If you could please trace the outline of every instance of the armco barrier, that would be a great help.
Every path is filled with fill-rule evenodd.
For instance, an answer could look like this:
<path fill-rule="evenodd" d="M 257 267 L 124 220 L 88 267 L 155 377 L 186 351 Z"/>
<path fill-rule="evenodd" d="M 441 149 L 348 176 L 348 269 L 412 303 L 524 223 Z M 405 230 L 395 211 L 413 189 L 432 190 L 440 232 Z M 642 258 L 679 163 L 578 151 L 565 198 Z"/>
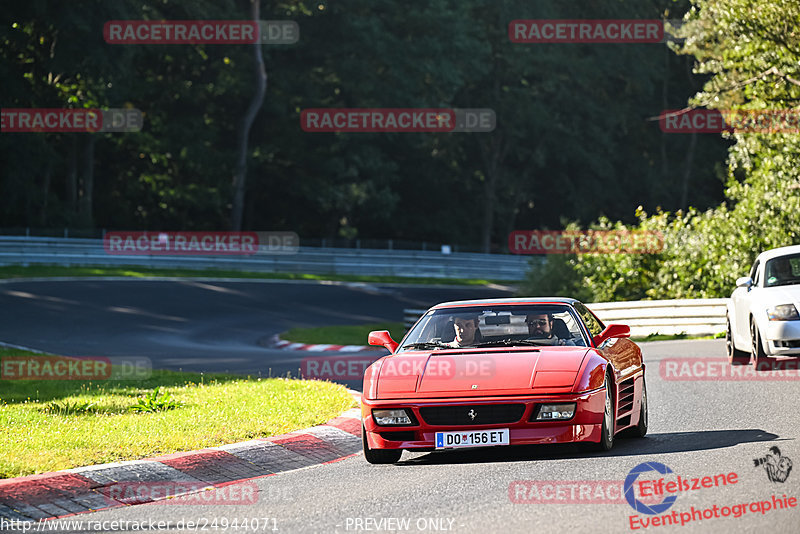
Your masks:
<path fill-rule="evenodd" d="M 691 299 L 640 301 L 597 303 L 587 305 L 605 324 L 614 323 L 622 323 L 630 326 L 632 336 L 640 337 L 658 333 L 669 335 L 684 333 L 688 335 L 712 335 L 725 332 L 726 324 L 726 304 L 729 299 L 718 298 L 714 299 Z M 404 309 L 404 322 L 406 329 L 410 328 L 426 310 L 416 309 Z"/>
<path fill-rule="evenodd" d="M 605 323 L 620 323 L 630 325 L 632 336 L 645 336 L 656 333 L 670 335 L 684 333 L 688 335 L 712 335 L 725 332 L 726 326 L 726 305 L 729 299 L 723 298 L 714 299 L 687 299 L 597 303 L 586 305 Z"/>
<path fill-rule="evenodd" d="M 356 275 L 379 275 L 440 278 L 461 278 L 518 281 L 523 279 L 529 268 L 529 257 L 512 255 L 469 253 L 442 254 L 438 251 L 383 250 L 301 247 L 296 254 L 259 254 L 248 256 L 219 256 L 111 255 L 106 253 L 101 239 L 2 236 L 0 240 L 0 265 L 23 264 L 45 264 L 75 266 L 137 266 L 175 268 L 236 270 L 240 271 Z"/>

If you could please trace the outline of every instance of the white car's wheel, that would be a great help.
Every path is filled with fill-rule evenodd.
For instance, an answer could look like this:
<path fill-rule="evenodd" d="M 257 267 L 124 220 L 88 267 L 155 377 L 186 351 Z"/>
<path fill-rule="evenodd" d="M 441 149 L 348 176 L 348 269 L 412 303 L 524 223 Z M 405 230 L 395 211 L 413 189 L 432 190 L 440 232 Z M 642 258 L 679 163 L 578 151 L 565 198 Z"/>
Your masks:
<path fill-rule="evenodd" d="M 750 327 L 752 343 L 751 356 L 751 360 L 756 370 L 768 370 L 771 366 L 763 347 L 762 340 L 755 321 L 751 319 Z"/>
<path fill-rule="evenodd" d="M 736 349 L 734 343 L 732 330 L 729 317 L 727 318 L 726 341 L 726 347 L 728 360 L 731 365 L 747 365 L 750 360 L 750 356 L 747 352 Z"/>

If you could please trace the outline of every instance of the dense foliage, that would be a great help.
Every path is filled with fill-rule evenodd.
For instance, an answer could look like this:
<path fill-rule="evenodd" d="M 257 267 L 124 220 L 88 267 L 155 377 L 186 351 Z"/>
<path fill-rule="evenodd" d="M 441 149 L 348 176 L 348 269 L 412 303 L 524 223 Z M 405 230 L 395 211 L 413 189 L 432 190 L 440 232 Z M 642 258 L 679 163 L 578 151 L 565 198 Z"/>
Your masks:
<path fill-rule="evenodd" d="M 727 184 L 724 203 L 714 209 L 661 212 L 649 216 L 640 210 L 638 228 L 663 231 L 666 241 L 664 252 L 653 255 L 589 255 L 552 257 L 544 264 L 534 266 L 523 292 L 527 294 L 573 294 L 589 301 L 730 296 L 735 278 L 746 275 L 756 255 L 766 249 L 800 243 L 800 136 L 796 133 L 734 133 L 727 163 Z M 675 51 L 696 57 L 695 72 L 712 75 L 702 89 L 691 100 L 691 105 L 716 109 L 791 110 L 800 115 L 800 6 L 795 0 L 693 0 L 693 7 L 681 31 L 687 40 Z M 611 227 L 609 220 L 599 220 L 595 227 Z"/>
<path fill-rule="evenodd" d="M 634 224 L 637 205 L 649 211 L 712 207 L 722 200 L 723 161 L 729 142 L 715 135 L 664 135 L 653 118 L 666 108 L 681 108 L 714 72 L 691 74 L 692 57 L 673 54 L 665 44 L 511 44 L 506 29 L 515 18 L 678 19 L 689 9 L 688 0 L 536 0 L 437 0 L 413 7 L 389 0 L 262 2 L 260 19 L 298 21 L 301 39 L 295 45 L 262 45 L 268 88 L 249 135 L 243 229 L 297 231 L 301 237 L 385 238 L 458 244 L 464 248 L 503 251 L 509 230 L 559 227 L 565 219 L 586 225 L 601 216 Z M 252 45 L 113 45 L 103 41 L 102 26 L 108 20 L 153 19 L 246 19 L 250 13 L 250 0 L 137 0 L 30 1 L 6 6 L 0 24 L 0 103 L 4 108 L 133 107 L 146 113 L 141 133 L 112 134 L 6 133 L 0 135 L 0 227 L 183 230 L 231 228 L 238 128 L 256 89 Z M 300 111 L 314 107 L 423 107 L 494 108 L 498 126 L 493 133 L 407 134 L 305 133 L 300 129 Z M 705 6 L 698 4 L 700 23 L 691 42 L 702 43 Z M 749 62 L 749 56 L 727 57 L 726 61 Z"/>

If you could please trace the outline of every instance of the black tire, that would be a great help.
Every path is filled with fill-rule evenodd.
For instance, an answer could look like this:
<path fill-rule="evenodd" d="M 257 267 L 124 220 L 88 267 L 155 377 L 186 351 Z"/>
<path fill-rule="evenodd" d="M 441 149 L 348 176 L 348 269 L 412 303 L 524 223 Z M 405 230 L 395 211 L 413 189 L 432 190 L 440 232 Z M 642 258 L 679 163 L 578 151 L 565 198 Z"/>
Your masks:
<path fill-rule="evenodd" d="M 736 349 L 734 343 L 732 330 L 729 318 L 726 318 L 727 327 L 726 330 L 726 348 L 728 360 L 731 365 L 747 365 L 750 361 L 750 353 Z"/>
<path fill-rule="evenodd" d="M 365 428 L 362 423 L 362 443 L 364 455 L 367 461 L 372 464 L 392 464 L 397 462 L 402 456 L 402 449 L 370 449 L 367 441 Z"/>
<path fill-rule="evenodd" d="M 767 370 L 771 369 L 771 365 L 764 350 L 760 334 L 754 320 L 751 317 L 750 327 L 752 343 L 751 354 L 751 360 L 756 371 Z"/>
<path fill-rule="evenodd" d="M 613 447 L 614 441 L 615 415 L 615 404 L 613 397 L 612 380 L 607 373 L 605 380 L 605 393 L 606 391 L 604 415 L 601 435 L 601 439 L 599 443 L 588 443 L 586 447 L 590 450 L 604 452 L 609 450 Z"/>
<path fill-rule="evenodd" d="M 632 431 L 631 435 L 634 437 L 643 437 L 647 434 L 648 428 L 648 410 L 646 384 L 643 376 L 642 389 L 642 393 L 640 413 L 639 421 L 637 425 L 631 429 Z"/>

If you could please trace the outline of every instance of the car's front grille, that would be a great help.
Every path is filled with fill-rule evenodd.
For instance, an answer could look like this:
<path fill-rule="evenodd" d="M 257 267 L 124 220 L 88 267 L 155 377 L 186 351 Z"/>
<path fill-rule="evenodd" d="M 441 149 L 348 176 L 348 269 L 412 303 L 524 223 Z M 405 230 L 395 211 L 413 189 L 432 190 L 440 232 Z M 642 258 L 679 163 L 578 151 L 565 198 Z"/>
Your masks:
<path fill-rule="evenodd" d="M 427 424 L 434 425 L 479 425 L 512 423 L 520 420 L 525 410 L 525 404 L 496 404 L 494 405 L 472 405 L 450 406 L 432 406 L 420 408 L 420 414 Z"/>

